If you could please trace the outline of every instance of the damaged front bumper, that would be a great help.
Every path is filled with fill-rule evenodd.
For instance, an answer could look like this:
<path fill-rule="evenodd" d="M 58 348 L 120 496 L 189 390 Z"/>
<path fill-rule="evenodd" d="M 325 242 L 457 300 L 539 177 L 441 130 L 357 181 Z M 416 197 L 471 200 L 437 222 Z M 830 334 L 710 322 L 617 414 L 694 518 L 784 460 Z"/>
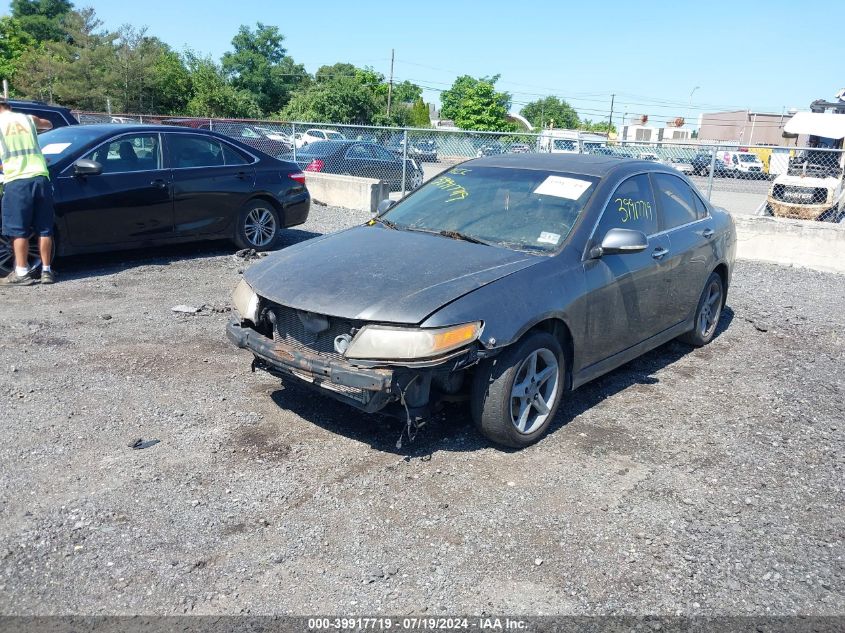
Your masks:
<path fill-rule="evenodd" d="M 238 347 L 251 351 L 255 357 L 253 368 L 261 369 L 279 377 L 293 377 L 341 401 L 367 412 L 376 412 L 398 397 L 396 390 L 399 386 L 394 380 L 394 370 L 383 368 L 363 368 L 309 354 L 278 343 L 249 327 L 242 326 L 240 322 L 233 319 L 227 325 L 227 338 Z"/>

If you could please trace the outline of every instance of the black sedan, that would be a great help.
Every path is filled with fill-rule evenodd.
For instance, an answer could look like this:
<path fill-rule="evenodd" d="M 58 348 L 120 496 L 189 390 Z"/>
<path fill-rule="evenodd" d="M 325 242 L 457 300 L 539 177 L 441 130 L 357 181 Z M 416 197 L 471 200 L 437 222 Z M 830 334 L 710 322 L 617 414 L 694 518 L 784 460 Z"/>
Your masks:
<path fill-rule="evenodd" d="M 299 166 L 307 172 L 317 172 L 348 175 L 375 179 L 385 181 L 392 191 L 397 191 L 403 189 L 403 160 L 376 143 L 357 141 L 317 141 L 295 151 L 295 159 Z M 423 183 L 423 172 L 416 160 L 408 159 L 405 163 L 405 189 L 414 190 Z M 283 160 L 294 161 L 294 153 L 288 153 L 279 157 Z"/>
<path fill-rule="evenodd" d="M 308 218 L 310 199 L 301 170 L 293 164 L 280 161 L 215 132 L 163 126 L 111 125 L 74 125 L 39 134 L 39 143 L 48 162 L 55 198 L 57 255 L 136 248 L 159 244 L 230 238 L 240 247 L 269 251 L 279 245 L 283 228 L 301 224 Z M 0 241 L 0 275 L 9 269 L 12 261 L 8 240 Z"/>
<path fill-rule="evenodd" d="M 676 337 L 694 346 L 706 345 L 715 335 L 732 276 L 737 241 L 731 216 L 706 202 L 687 177 L 657 163 L 602 156 L 551 154 L 508 154 L 468 161 L 440 175 L 363 226 L 306 241 L 271 256 L 249 269 L 233 295 L 238 316 L 228 326 L 228 338 L 254 355 L 254 365 L 286 380 L 298 381 L 366 411 L 394 410 L 412 427 L 446 401 L 467 400 L 479 431 L 496 443 L 520 448 L 540 439 L 568 392 Z"/>

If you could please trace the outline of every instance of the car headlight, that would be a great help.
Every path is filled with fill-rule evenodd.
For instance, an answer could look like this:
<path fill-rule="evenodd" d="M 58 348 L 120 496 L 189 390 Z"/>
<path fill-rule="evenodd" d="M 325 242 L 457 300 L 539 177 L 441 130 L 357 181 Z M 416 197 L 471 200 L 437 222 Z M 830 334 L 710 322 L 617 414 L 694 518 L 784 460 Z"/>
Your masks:
<path fill-rule="evenodd" d="M 482 329 L 481 321 L 455 326 L 426 329 L 368 325 L 364 326 L 350 343 L 345 355 L 349 358 L 387 360 L 407 360 L 434 357 L 456 349 L 475 341 L 480 336 Z"/>
<path fill-rule="evenodd" d="M 235 309 L 242 319 L 257 323 L 259 297 L 244 279 L 241 279 L 233 293 L 232 302 Z"/>

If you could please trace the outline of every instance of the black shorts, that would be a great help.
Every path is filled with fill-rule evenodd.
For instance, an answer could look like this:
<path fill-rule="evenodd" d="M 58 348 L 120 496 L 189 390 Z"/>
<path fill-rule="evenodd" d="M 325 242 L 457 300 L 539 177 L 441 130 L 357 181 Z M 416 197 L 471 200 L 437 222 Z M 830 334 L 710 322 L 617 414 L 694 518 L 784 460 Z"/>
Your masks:
<path fill-rule="evenodd" d="M 16 238 L 27 238 L 34 234 L 45 237 L 52 236 L 54 220 L 53 188 L 49 179 L 43 175 L 32 178 L 20 179 L 5 183 L 3 188 L 2 207 L 2 234 L 7 237 Z"/>

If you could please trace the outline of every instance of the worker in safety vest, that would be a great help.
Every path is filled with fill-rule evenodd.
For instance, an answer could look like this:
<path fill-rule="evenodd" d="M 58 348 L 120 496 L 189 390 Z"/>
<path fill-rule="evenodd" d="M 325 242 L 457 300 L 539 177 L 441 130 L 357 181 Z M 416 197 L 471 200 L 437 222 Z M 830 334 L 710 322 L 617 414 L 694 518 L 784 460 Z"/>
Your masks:
<path fill-rule="evenodd" d="M 12 111 L 8 102 L 0 96 L 0 160 L 3 166 L 2 234 L 12 240 L 16 268 L 6 278 L 0 278 L 0 286 L 27 286 L 36 282 L 30 272 L 28 259 L 29 239 L 35 232 L 38 236 L 42 267 L 41 284 L 54 283 L 55 279 L 52 269 L 54 208 L 53 203 L 53 192 L 46 161 L 40 149 L 37 137 L 38 131 L 49 130 L 53 126 L 48 120 Z"/>

